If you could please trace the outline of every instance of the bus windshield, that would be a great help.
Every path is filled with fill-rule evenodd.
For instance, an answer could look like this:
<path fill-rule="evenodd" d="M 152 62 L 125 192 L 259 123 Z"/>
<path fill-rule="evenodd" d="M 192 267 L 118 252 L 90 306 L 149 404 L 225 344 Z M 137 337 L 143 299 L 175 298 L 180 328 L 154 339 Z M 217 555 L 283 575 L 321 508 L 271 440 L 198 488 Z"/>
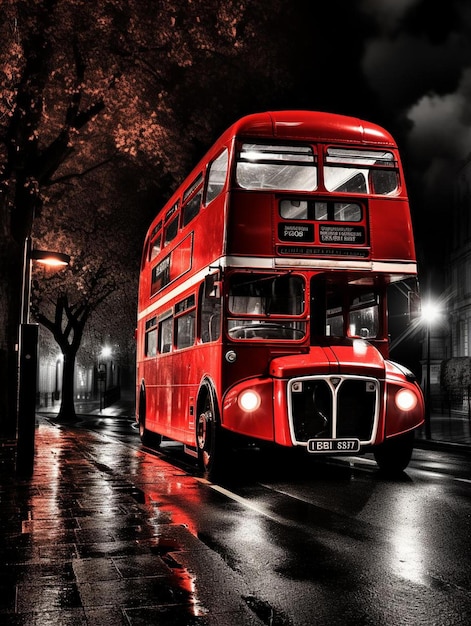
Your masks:
<path fill-rule="evenodd" d="M 332 306 L 327 309 L 327 314 L 326 335 L 340 336 L 359 337 L 366 339 L 376 338 L 380 332 L 379 321 L 379 301 L 377 296 L 373 293 L 366 292 L 349 302 L 347 308 L 340 306 Z"/>
<path fill-rule="evenodd" d="M 254 273 L 234 273 L 230 278 L 228 304 L 229 313 L 228 324 L 228 333 L 231 338 L 240 339 L 302 339 L 306 333 L 304 321 L 295 321 L 291 318 L 303 315 L 305 300 L 305 282 L 301 276 Z"/>
<path fill-rule="evenodd" d="M 365 194 L 372 193 L 383 195 L 387 195 L 396 191 L 398 187 L 399 176 L 393 154 L 388 151 L 382 151 L 339 148 L 328 148 L 326 152 L 324 172 L 324 180 L 327 191 L 333 191 Z"/>
<path fill-rule="evenodd" d="M 250 143 L 244 143 L 238 156 L 236 172 L 237 183 L 243 188 L 251 190 L 258 189 L 310 191 L 317 189 L 317 169 L 315 156 L 312 147 L 306 146 L 266 145 Z"/>

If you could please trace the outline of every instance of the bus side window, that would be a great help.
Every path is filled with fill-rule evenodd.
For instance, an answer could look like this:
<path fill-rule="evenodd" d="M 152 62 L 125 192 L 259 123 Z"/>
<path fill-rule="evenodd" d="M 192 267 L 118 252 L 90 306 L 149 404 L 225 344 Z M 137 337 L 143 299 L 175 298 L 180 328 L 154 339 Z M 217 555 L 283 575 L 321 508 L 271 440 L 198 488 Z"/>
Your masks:
<path fill-rule="evenodd" d="M 165 231 L 165 236 L 164 245 L 166 245 L 172 241 L 176 236 L 178 231 L 178 215 L 172 219 L 172 221 L 167 224 Z"/>
<path fill-rule="evenodd" d="M 214 341 L 219 338 L 221 326 L 221 299 L 213 297 L 206 293 L 205 285 L 203 282 L 200 288 L 199 300 L 200 304 L 200 327 L 199 331 L 202 343 L 205 343 Z"/>
<path fill-rule="evenodd" d="M 170 255 L 167 256 L 154 267 L 153 266 L 151 277 L 151 296 L 157 293 L 161 289 L 167 285 L 170 281 Z"/>
<path fill-rule="evenodd" d="M 388 195 L 394 192 L 398 189 L 398 175 L 397 171 L 376 169 L 371 172 L 372 191 L 376 194 L 383 195 Z"/>
<path fill-rule="evenodd" d="M 185 191 L 183 195 L 182 216 L 182 227 L 186 226 L 199 212 L 201 206 L 202 196 L 202 191 L 203 175 L 201 172 Z"/>
<path fill-rule="evenodd" d="M 176 321 L 176 345 L 177 349 L 180 349 L 194 345 L 195 327 L 195 310 L 193 310 L 178 317 Z"/>
<path fill-rule="evenodd" d="M 193 196 L 182 208 L 182 227 L 187 225 L 199 212 L 201 206 L 202 194 L 202 190 L 201 190 Z"/>
<path fill-rule="evenodd" d="M 146 322 L 145 326 L 146 330 L 145 339 L 145 356 L 152 357 L 156 355 L 157 351 L 157 330 L 156 319 L 155 317 Z"/>
<path fill-rule="evenodd" d="M 208 179 L 204 202 L 205 206 L 207 205 L 221 193 L 224 187 L 228 166 L 228 152 L 226 148 L 210 165 L 208 169 Z"/>
<path fill-rule="evenodd" d="M 169 316 L 162 320 L 161 321 L 159 327 L 159 353 L 165 353 L 170 352 L 172 348 L 173 339 L 172 335 L 173 321 L 173 317 Z"/>
<path fill-rule="evenodd" d="M 153 260 L 160 253 L 161 247 L 161 233 L 159 233 L 158 236 L 153 239 L 150 245 L 149 258 L 149 260 Z"/>
<path fill-rule="evenodd" d="M 193 345 L 195 337 L 195 321 L 196 317 L 195 296 L 193 294 L 176 304 L 175 309 L 175 331 L 176 337 L 175 341 L 177 349 L 185 348 Z"/>

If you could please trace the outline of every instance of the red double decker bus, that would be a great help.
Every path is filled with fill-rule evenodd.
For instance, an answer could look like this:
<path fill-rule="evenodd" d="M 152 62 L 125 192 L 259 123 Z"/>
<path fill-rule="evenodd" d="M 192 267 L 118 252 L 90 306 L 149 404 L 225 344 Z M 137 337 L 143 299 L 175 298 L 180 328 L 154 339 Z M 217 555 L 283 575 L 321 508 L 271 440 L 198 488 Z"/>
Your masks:
<path fill-rule="evenodd" d="M 137 391 L 136 414 L 141 439 L 159 444 L 163 437 L 183 443 L 205 472 L 214 471 L 225 464 L 234 441 L 303 449 L 306 454 L 345 454 L 372 451 L 380 468 L 403 471 L 411 458 L 415 429 L 424 423 L 424 399 L 412 372 L 389 359 L 388 326 L 388 293 L 402 281 L 414 282 L 417 271 L 409 205 L 398 147 L 388 131 L 360 119 L 333 114 L 307 111 L 281 111 L 248 115 L 231 126 L 217 141 L 157 215 L 147 233 L 143 251 L 139 290 L 137 340 Z"/>

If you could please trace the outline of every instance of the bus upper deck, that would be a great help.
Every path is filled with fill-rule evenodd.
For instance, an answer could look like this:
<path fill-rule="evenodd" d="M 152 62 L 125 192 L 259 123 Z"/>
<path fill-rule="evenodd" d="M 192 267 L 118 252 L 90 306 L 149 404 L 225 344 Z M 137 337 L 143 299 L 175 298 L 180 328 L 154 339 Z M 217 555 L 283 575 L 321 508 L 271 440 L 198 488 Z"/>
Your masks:
<path fill-rule="evenodd" d="M 392 278 L 416 274 L 416 258 L 405 182 L 397 146 L 389 133 L 377 126 L 357 119 L 333 114 L 310 112 L 277 112 L 247 116 L 228 129 L 188 177 L 156 218 L 149 230 L 142 263 L 153 262 L 153 273 L 146 292 L 152 296 L 174 280 L 196 268 L 191 259 L 198 256 L 198 267 L 219 260 L 222 266 L 251 264 L 258 268 L 304 267 L 374 271 L 390 274 Z M 195 220 L 204 211 L 207 217 Z"/>

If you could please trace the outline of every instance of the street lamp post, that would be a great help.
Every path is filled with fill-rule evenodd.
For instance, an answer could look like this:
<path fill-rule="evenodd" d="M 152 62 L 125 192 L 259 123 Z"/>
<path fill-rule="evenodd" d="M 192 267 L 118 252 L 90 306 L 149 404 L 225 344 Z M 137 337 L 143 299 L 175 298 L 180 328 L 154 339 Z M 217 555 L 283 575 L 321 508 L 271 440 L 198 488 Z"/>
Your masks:
<path fill-rule="evenodd" d="M 430 380 L 431 362 L 430 345 L 431 325 L 428 321 L 426 328 L 426 379 L 425 402 L 425 429 L 426 439 L 429 440 L 431 439 L 431 393 Z"/>
<path fill-rule="evenodd" d="M 29 323 L 29 312 L 31 288 L 31 273 L 32 261 L 35 260 L 49 266 L 66 266 L 70 261 L 70 257 L 66 254 L 33 249 L 31 239 L 27 237 L 24 248 L 21 311 L 19 331 L 19 340 L 17 414 L 17 445 L 16 468 L 17 473 L 23 476 L 30 476 L 33 470 L 34 458 L 36 387 L 38 359 L 38 325 Z"/>
<path fill-rule="evenodd" d="M 425 325 L 426 333 L 426 371 L 425 394 L 425 435 L 428 440 L 432 438 L 431 429 L 431 347 L 431 326 L 436 321 L 439 316 L 440 312 L 438 305 L 430 301 L 422 306 L 422 319 Z"/>
<path fill-rule="evenodd" d="M 106 406 L 107 379 L 108 375 L 108 367 L 107 360 L 111 357 L 112 353 L 111 347 L 107 346 L 103 346 L 100 355 L 102 362 L 99 363 L 98 376 L 99 387 L 100 403 L 100 413 Z"/>

